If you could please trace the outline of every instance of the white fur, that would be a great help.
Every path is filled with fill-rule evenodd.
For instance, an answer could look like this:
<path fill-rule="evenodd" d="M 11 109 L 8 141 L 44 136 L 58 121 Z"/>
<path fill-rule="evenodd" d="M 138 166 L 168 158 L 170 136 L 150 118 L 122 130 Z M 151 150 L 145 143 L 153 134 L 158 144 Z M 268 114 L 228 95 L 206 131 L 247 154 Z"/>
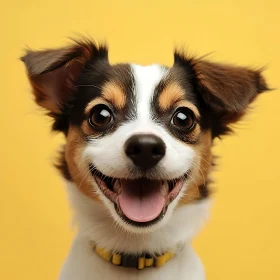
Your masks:
<path fill-rule="evenodd" d="M 59 280 L 83 280 L 102 279 L 106 280 L 117 279 L 134 280 L 138 279 L 153 280 L 161 279 L 168 280 L 174 279 L 179 280 L 188 279 L 197 280 L 201 280 L 205 279 L 203 268 L 199 259 L 191 248 L 191 240 L 206 220 L 208 215 L 209 201 L 206 200 L 189 205 L 183 206 L 175 210 L 168 224 L 153 232 L 146 234 L 135 234 L 127 231 L 119 227 L 114 221 L 107 208 L 103 206 L 98 202 L 92 200 L 81 193 L 73 183 L 68 182 L 68 186 L 69 196 L 72 206 L 75 210 L 75 220 L 78 225 L 78 232 L 72 247 L 68 258 L 65 263 Z M 141 271 L 134 269 L 120 268 L 106 262 L 93 252 L 90 246 L 92 239 L 100 246 L 112 250 L 136 253 L 145 250 L 160 252 L 172 250 L 178 245 L 183 246 L 181 250 L 176 252 L 176 256 L 161 268 L 148 268 Z"/>
<path fill-rule="evenodd" d="M 136 84 L 135 85 L 134 92 L 137 96 L 137 119 L 143 122 L 143 121 L 150 122 L 151 120 L 151 101 L 156 87 L 159 83 L 166 75 L 168 71 L 160 65 L 154 64 L 155 65 L 144 66 L 133 64 L 131 66 Z"/>

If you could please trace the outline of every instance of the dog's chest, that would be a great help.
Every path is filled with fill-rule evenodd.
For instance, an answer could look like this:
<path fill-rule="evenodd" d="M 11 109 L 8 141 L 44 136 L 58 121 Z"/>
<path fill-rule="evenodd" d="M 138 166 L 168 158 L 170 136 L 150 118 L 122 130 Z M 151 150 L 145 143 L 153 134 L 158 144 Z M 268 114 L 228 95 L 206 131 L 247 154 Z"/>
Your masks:
<path fill-rule="evenodd" d="M 192 280 L 204 280 L 205 278 L 203 268 L 199 259 L 193 251 L 191 247 L 186 247 L 176 256 L 161 268 L 148 268 L 141 270 L 118 267 L 106 262 L 93 252 L 81 241 L 76 240 L 74 243 L 69 256 L 63 268 L 60 278 L 60 280 L 91 280 L 95 279 L 102 280 L 120 279 L 125 280 L 137 280 L 141 279 L 150 280 L 181 280 L 185 279 Z"/>

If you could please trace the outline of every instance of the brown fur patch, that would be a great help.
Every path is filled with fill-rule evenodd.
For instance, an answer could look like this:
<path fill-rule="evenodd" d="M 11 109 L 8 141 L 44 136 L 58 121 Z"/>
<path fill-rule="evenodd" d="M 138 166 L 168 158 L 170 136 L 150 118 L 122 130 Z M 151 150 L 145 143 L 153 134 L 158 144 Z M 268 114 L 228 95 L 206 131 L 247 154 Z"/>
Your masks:
<path fill-rule="evenodd" d="M 74 127 L 70 127 L 69 132 L 67 138 L 67 143 L 65 147 L 65 157 L 68 167 L 70 175 L 71 173 L 72 180 L 81 191 L 86 195 L 91 198 L 95 200 L 100 200 L 99 196 L 95 191 L 92 185 L 92 176 L 89 170 L 89 168 L 86 160 L 83 159 L 82 156 L 85 145 L 83 138 L 79 129 Z"/>
<path fill-rule="evenodd" d="M 120 86 L 115 82 L 107 82 L 103 87 L 102 91 L 102 95 L 104 99 L 108 102 L 112 104 L 117 108 L 120 109 L 124 108 L 126 101 L 126 96 L 121 86 Z"/>
<path fill-rule="evenodd" d="M 207 184 L 207 179 L 210 172 L 212 168 L 212 155 L 211 151 L 212 141 L 212 137 L 210 131 L 201 134 L 201 138 L 200 143 L 192 147 L 196 150 L 195 151 L 196 155 L 193 163 L 194 167 L 191 174 L 189 179 L 191 182 L 189 186 L 185 192 L 184 195 L 179 202 L 179 206 L 182 205 L 187 204 L 200 199 L 205 198 L 209 192 Z"/>
<path fill-rule="evenodd" d="M 159 97 L 159 105 L 161 110 L 164 111 L 165 111 L 169 109 L 176 103 L 183 100 L 184 98 L 184 90 L 178 83 L 174 82 L 173 82 L 169 84 L 164 88 Z"/>
<path fill-rule="evenodd" d="M 98 135 L 98 133 L 89 125 L 88 120 L 87 120 L 83 121 L 83 122 L 81 126 L 82 130 L 85 134 L 89 136 L 89 135 L 93 136 L 93 137 Z"/>

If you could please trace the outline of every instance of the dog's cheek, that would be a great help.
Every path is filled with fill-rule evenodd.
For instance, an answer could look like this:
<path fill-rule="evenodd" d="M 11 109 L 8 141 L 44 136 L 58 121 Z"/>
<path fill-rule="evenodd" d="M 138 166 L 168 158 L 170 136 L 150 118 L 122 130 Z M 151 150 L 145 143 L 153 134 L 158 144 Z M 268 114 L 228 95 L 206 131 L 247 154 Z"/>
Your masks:
<path fill-rule="evenodd" d="M 213 158 L 211 150 L 212 144 L 212 137 L 210 131 L 206 131 L 201 133 L 200 139 L 199 143 L 193 146 L 196 155 L 193 163 L 192 172 L 188 180 L 189 180 L 187 188 L 185 190 L 183 195 L 178 204 L 178 206 L 188 204 L 208 197 L 210 192 L 208 183 L 206 179 L 211 171 L 213 162 Z"/>
<path fill-rule="evenodd" d="M 91 163 L 101 172 L 105 175 L 112 177 L 116 177 L 121 176 L 126 177 L 130 176 L 129 169 L 129 162 L 125 155 L 124 150 L 124 144 L 128 136 L 127 136 L 130 131 L 131 123 L 130 125 L 126 124 L 119 128 L 111 134 L 101 137 L 97 139 L 93 139 L 87 146 L 85 150 L 84 157 L 90 159 Z"/>
<path fill-rule="evenodd" d="M 195 151 L 189 145 L 183 144 L 183 142 L 172 139 L 164 142 L 167 143 L 167 150 L 165 158 L 164 158 L 160 164 L 162 168 L 164 173 L 171 179 L 180 177 L 184 174 L 188 172 L 192 165 L 193 160 L 195 159 Z"/>
<path fill-rule="evenodd" d="M 85 141 L 82 136 L 78 128 L 70 127 L 65 148 L 65 159 L 68 167 L 69 173 L 71 176 L 72 180 L 75 184 L 79 190 L 92 199 L 100 201 L 99 196 L 93 186 L 93 179 L 91 173 L 90 173 L 88 164 L 86 160 L 84 160 L 83 155 L 86 145 Z"/>

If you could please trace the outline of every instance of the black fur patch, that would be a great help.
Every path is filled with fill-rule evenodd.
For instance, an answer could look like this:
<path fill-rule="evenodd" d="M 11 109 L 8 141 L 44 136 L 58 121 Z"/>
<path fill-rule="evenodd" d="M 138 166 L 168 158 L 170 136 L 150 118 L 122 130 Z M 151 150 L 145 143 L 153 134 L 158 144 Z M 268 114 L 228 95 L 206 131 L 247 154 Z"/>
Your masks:
<path fill-rule="evenodd" d="M 111 65 L 104 61 L 99 61 L 93 62 L 89 61 L 85 67 L 81 75 L 76 84 L 76 98 L 71 110 L 69 118 L 69 122 L 71 125 L 80 126 L 84 120 L 86 120 L 89 116 L 85 115 L 84 111 L 88 103 L 102 95 L 102 87 L 106 82 L 115 81 L 120 84 L 126 96 L 126 102 L 125 106 L 121 111 L 115 108 L 116 112 L 117 121 L 114 125 L 118 126 L 121 122 L 134 119 L 136 115 L 135 97 L 133 91 L 134 82 L 130 66 L 127 64 L 123 64 Z"/>

